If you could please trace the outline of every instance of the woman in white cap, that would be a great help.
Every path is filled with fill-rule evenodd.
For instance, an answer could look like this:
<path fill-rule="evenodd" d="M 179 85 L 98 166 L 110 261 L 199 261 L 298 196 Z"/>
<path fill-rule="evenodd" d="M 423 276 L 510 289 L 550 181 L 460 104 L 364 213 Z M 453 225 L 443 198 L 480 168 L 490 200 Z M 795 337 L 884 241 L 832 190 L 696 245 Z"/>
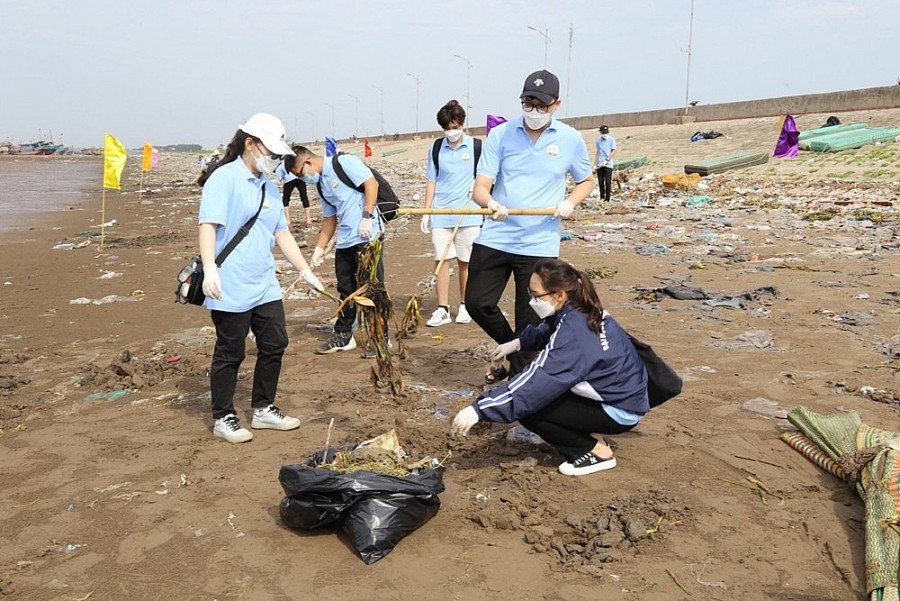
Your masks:
<path fill-rule="evenodd" d="M 260 112 L 241 125 L 229 144 L 224 157 L 197 181 L 203 188 L 199 213 L 199 245 L 204 271 L 203 290 L 217 336 L 210 372 L 210 386 L 214 423 L 213 434 L 233 444 L 252 440 L 253 434 L 242 426 L 235 412 L 233 400 L 239 368 L 244 358 L 246 339 L 251 330 L 255 336 L 258 352 L 252 386 L 251 406 L 252 410 L 251 429 L 294 430 L 301 424 L 297 418 L 285 416 L 274 404 L 284 351 L 288 342 L 281 288 L 276 276 L 272 247 L 277 245 L 285 257 L 314 289 L 323 290 L 322 284 L 312 272 L 287 226 L 278 191 L 272 180 L 274 171 L 284 156 L 294 154 L 285 141 L 285 130 L 281 121 L 273 115 Z M 247 233 L 223 260 L 219 255 L 232 239 L 249 222 Z"/>

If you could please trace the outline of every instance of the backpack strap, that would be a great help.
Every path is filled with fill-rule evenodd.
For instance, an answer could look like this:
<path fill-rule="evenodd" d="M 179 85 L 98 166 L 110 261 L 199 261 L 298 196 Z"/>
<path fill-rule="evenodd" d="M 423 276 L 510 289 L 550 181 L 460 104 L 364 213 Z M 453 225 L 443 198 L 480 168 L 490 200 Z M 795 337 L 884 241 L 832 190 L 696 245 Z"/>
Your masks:
<path fill-rule="evenodd" d="M 473 137 L 474 155 L 475 159 L 473 168 L 474 176 L 477 177 L 477 171 L 478 165 L 482 151 L 482 140 L 478 138 Z"/>
<path fill-rule="evenodd" d="M 356 186 L 349 177 L 341 165 L 339 159 L 339 155 L 334 155 L 332 158 L 332 165 L 336 175 L 343 184 L 359 192 L 364 192 L 364 185 Z"/>
<path fill-rule="evenodd" d="M 435 169 L 435 178 L 439 173 L 439 157 L 441 145 L 443 141 L 443 137 L 436 139 L 433 144 L 432 151 L 432 156 L 433 162 Z"/>

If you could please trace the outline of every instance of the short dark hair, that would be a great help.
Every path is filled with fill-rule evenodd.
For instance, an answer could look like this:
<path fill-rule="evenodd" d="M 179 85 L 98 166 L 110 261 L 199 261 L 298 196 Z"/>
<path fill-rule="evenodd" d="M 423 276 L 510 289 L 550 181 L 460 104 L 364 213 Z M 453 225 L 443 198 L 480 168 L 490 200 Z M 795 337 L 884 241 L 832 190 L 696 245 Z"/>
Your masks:
<path fill-rule="evenodd" d="M 445 104 L 437 113 L 437 121 L 442 129 L 448 129 L 450 122 L 457 122 L 461 124 L 465 123 L 466 117 L 466 112 L 456 99 L 452 99 Z"/>
<path fill-rule="evenodd" d="M 287 172 L 292 173 L 295 166 L 302 156 L 303 160 L 301 163 L 306 160 L 306 157 L 313 154 L 308 148 L 301 145 L 292 145 L 291 150 L 295 153 L 295 157 L 289 155 L 284 158 L 284 167 Z"/>

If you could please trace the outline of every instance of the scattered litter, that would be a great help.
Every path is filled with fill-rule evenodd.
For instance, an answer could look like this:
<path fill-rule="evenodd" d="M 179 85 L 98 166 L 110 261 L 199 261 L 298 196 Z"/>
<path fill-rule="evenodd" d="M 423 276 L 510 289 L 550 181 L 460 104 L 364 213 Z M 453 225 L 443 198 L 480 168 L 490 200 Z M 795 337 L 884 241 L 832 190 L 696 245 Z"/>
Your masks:
<path fill-rule="evenodd" d="M 536 445 L 545 444 L 545 441 L 538 435 L 523 426 L 519 425 L 509 429 L 506 434 L 506 440 L 513 442 L 521 442 Z"/>
<path fill-rule="evenodd" d="M 90 304 L 99 305 L 120 302 L 130 302 L 143 300 L 144 297 L 134 296 L 109 295 L 98 299 L 91 299 L 84 297 L 82 297 L 70 300 L 70 304 L 75 305 L 85 305 Z M 134 291 L 139 292 L 142 296 L 143 291 Z"/>
<path fill-rule="evenodd" d="M 780 406 L 777 402 L 761 397 L 757 397 L 744 402 L 741 406 L 742 411 L 762 416 L 768 418 L 786 419 L 788 410 Z"/>
<path fill-rule="evenodd" d="M 116 391 L 104 392 L 97 392 L 86 395 L 85 400 L 88 401 L 94 401 L 103 400 L 111 402 L 115 401 L 132 392 L 130 389 L 121 389 Z"/>

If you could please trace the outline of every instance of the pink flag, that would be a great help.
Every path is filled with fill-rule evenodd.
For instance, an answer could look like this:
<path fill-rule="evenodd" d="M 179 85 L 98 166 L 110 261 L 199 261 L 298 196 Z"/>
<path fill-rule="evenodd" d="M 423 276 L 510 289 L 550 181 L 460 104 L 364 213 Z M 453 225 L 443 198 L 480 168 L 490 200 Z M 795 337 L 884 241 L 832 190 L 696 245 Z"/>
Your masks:
<path fill-rule="evenodd" d="M 151 167 L 156 167 L 159 161 L 159 153 L 158 149 L 154 148 L 152 150 Z"/>

